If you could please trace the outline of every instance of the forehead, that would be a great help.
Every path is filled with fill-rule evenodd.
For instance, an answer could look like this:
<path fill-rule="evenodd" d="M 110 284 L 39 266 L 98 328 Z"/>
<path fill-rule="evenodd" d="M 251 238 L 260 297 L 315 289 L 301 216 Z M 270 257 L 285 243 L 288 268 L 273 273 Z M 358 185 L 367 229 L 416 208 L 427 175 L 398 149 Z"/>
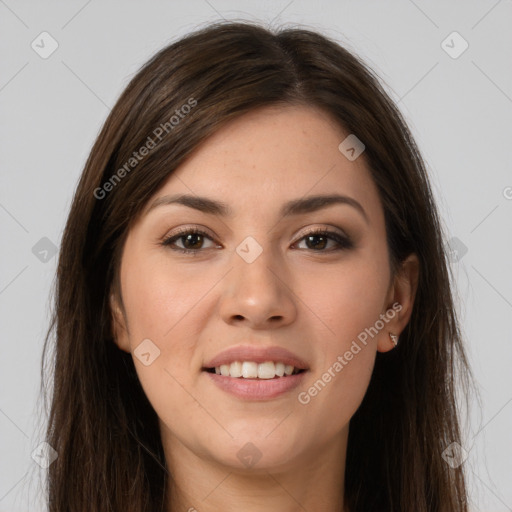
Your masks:
<path fill-rule="evenodd" d="M 191 155 L 168 179 L 153 199 L 170 194 L 191 194 L 219 200 L 231 206 L 232 210 L 252 208 L 255 213 L 272 205 L 277 210 L 284 202 L 311 195 L 336 193 L 352 197 L 370 210 L 380 207 L 378 193 L 364 159 L 364 154 L 352 162 L 338 149 L 340 144 L 349 134 L 328 113 L 312 107 L 294 106 L 277 107 L 271 106 L 254 110 L 224 125 L 197 148 Z"/>

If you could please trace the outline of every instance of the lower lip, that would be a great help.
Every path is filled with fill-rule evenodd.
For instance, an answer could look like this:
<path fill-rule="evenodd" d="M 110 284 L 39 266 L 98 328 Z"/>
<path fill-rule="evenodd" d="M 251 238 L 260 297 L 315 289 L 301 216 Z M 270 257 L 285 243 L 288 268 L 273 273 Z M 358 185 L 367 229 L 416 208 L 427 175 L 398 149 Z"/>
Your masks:
<path fill-rule="evenodd" d="M 221 389 L 239 398 L 253 400 L 266 400 L 278 397 L 296 388 L 302 381 L 306 373 L 306 371 L 293 375 L 269 379 L 249 379 L 228 377 L 205 371 L 206 375 Z"/>

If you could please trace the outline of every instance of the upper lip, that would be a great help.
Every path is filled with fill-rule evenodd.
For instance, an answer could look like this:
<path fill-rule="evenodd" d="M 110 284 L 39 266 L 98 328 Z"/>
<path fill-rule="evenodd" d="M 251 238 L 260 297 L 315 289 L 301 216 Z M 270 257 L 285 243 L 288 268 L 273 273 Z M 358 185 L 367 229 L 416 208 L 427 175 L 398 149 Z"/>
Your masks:
<path fill-rule="evenodd" d="M 204 368 L 212 368 L 219 367 L 224 364 L 230 364 L 236 361 L 249 361 L 257 363 L 263 363 L 268 361 L 281 362 L 287 365 L 291 365 L 298 369 L 308 370 L 307 363 L 288 350 L 279 346 L 263 347 L 258 347 L 247 345 L 238 345 L 227 349 L 218 354 L 212 359 L 205 363 Z"/>

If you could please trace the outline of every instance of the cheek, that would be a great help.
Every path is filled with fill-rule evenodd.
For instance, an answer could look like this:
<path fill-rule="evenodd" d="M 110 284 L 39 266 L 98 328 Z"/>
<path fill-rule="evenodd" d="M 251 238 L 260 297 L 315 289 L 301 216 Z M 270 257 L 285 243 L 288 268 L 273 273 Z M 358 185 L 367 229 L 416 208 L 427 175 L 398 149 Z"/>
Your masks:
<path fill-rule="evenodd" d="M 187 350 L 187 340 L 193 340 L 195 335 L 200 332 L 200 323 L 196 320 L 201 308 L 197 305 L 215 283 L 215 276 L 208 277 L 192 269 L 180 269 L 165 254 L 158 251 L 154 254 L 139 254 L 133 248 L 130 254 L 123 263 L 121 275 L 123 286 L 123 296 L 130 323 L 130 335 L 133 341 L 142 337 L 153 337 L 166 347 L 176 345 Z M 177 334 L 184 331 L 188 332 L 187 336 L 180 338 Z"/>
<path fill-rule="evenodd" d="M 350 361 L 341 362 L 336 359 L 329 365 L 319 375 L 315 375 L 309 386 L 301 392 L 299 399 L 305 420 L 303 424 L 304 433 L 308 438 L 327 439 L 333 438 L 344 428 L 349 424 L 352 417 L 359 407 L 367 390 L 374 365 L 375 351 L 370 347 L 366 347 Z"/>
<path fill-rule="evenodd" d="M 319 321 L 316 325 L 321 327 L 326 340 L 324 351 L 332 356 L 333 351 L 337 352 L 343 349 L 362 332 L 375 324 L 383 310 L 388 289 L 389 271 L 385 251 L 382 258 L 376 258 L 377 251 L 364 250 L 352 253 L 343 261 L 332 265 L 310 265 L 307 271 L 298 273 L 298 295 L 304 303 L 304 306 L 314 312 Z"/>
<path fill-rule="evenodd" d="M 212 286 L 208 279 L 202 278 L 192 279 L 170 267 L 169 261 L 162 257 L 140 256 L 135 248 L 129 246 L 121 270 L 121 276 L 123 299 L 129 321 L 129 341 L 136 369 L 142 386 L 154 408 L 159 412 L 171 409 L 180 410 L 186 415 L 186 403 L 182 386 L 189 388 L 198 374 L 197 346 L 203 322 L 199 315 L 204 318 L 206 301 L 197 304 Z M 159 354 L 147 367 L 137 356 L 142 340 L 151 340 L 155 348 L 150 345 L 149 352 Z"/>
<path fill-rule="evenodd" d="M 199 374 L 197 356 L 197 343 L 200 338 L 202 321 L 197 316 L 204 313 L 198 305 L 198 300 L 207 293 L 209 287 L 206 279 L 186 279 L 183 275 L 169 268 L 169 263 L 155 259 L 152 263 L 142 265 L 133 258 L 126 260 L 126 272 L 122 275 L 123 289 L 130 330 L 130 343 L 135 366 L 140 383 L 149 401 L 161 420 L 174 431 L 186 437 L 186 425 L 193 424 L 193 420 L 198 414 L 198 406 L 187 391 L 194 388 L 195 380 Z M 142 365 L 135 352 L 143 339 L 149 339 L 158 347 L 159 355 L 149 366 Z"/>
<path fill-rule="evenodd" d="M 346 425 L 359 406 L 366 392 L 373 370 L 376 352 L 377 335 L 373 329 L 380 318 L 386 295 L 389 276 L 386 257 L 379 260 L 369 251 L 360 253 L 347 259 L 344 264 L 332 265 L 327 272 L 324 267 L 312 272 L 302 274 L 300 296 L 308 298 L 303 300 L 322 322 L 322 336 L 315 339 L 321 348 L 318 352 L 318 364 L 305 387 L 299 401 L 312 415 L 321 421 L 310 423 L 314 433 L 319 424 L 325 430 L 323 436 L 327 433 L 334 434 L 342 425 Z M 306 294 L 307 289 L 315 291 Z"/>

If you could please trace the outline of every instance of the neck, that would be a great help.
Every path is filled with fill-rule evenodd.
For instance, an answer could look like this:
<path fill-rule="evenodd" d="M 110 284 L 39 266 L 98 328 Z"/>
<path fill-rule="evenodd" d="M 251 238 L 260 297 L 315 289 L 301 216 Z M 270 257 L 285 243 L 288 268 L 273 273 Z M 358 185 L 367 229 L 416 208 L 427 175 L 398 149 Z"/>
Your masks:
<path fill-rule="evenodd" d="M 212 512 L 220 510 L 224 512 L 262 512 L 270 510 L 278 510 L 282 512 L 295 512 L 299 510 L 315 510 L 315 512 L 344 512 L 344 483 L 346 448 L 348 433 L 348 427 L 338 437 L 321 446 L 315 446 L 307 453 L 295 454 L 284 464 L 270 466 L 263 464 L 264 459 L 254 467 L 249 469 L 225 465 L 209 458 L 199 456 L 185 446 L 164 427 L 162 437 L 170 474 L 167 496 L 167 512 Z"/>

